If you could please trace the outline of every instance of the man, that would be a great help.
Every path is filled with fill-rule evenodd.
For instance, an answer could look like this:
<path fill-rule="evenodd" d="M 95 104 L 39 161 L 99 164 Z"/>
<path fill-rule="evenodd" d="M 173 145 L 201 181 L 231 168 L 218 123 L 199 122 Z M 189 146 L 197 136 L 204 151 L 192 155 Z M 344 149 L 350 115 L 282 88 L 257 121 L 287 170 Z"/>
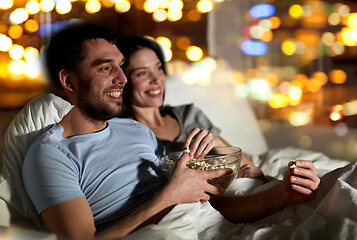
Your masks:
<path fill-rule="evenodd" d="M 73 26 L 61 31 L 53 37 L 47 50 L 47 66 L 49 75 L 63 95 L 74 107 L 60 123 L 52 126 L 33 143 L 26 156 L 22 171 L 24 185 L 33 203 L 49 229 L 60 237 L 72 239 L 89 239 L 95 236 L 106 238 L 120 238 L 141 227 L 151 223 L 156 223 L 174 206 L 180 203 L 187 203 L 210 199 L 210 195 L 216 195 L 222 193 L 221 189 L 207 183 L 207 180 L 230 173 L 230 169 L 220 169 L 208 172 L 191 170 L 186 167 L 189 157 L 186 153 L 177 163 L 170 179 L 167 183 L 154 162 L 160 154 L 160 148 L 153 133 L 145 126 L 133 120 L 112 118 L 120 113 L 122 106 L 122 91 L 127 80 L 121 68 L 125 59 L 114 43 L 115 37 L 102 28 L 85 24 Z M 313 199 L 319 183 L 315 168 L 311 162 L 299 160 L 296 168 L 288 173 L 281 184 L 264 192 L 243 198 L 229 197 L 221 197 L 213 200 L 212 205 L 220 211 L 228 220 L 235 222 L 255 220 L 274 212 L 292 203 L 299 203 Z"/>

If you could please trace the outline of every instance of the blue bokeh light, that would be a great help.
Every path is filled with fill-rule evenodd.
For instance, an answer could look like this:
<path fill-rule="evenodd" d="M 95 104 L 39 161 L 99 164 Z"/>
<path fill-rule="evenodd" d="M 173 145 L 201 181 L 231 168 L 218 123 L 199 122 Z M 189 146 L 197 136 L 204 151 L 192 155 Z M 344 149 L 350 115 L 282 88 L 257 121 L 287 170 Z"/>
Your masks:
<path fill-rule="evenodd" d="M 246 40 L 241 43 L 241 49 L 246 55 L 259 56 L 266 54 L 268 47 L 266 43 L 258 41 L 248 40 Z"/>
<path fill-rule="evenodd" d="M 254 18 L 267 18 L 272 16 L 275 14 L 276 10 L 274 6 L 270 4 L 259 4 L 252 7 L 249 12 L 251 17 Z"/>

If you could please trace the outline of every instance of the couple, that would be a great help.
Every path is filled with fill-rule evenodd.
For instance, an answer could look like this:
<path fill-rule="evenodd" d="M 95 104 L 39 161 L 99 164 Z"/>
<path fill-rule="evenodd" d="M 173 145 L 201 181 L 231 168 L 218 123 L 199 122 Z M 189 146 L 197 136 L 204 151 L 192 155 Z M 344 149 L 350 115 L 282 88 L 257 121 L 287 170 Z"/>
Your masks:
<path fill-rule="evenodd" d="M 133 120 L 124 118 L 114 118 L 122 113 L 123 86 L 128 82 L 122 68 L 128 63 L 115 44 L 116 35 L 100 27 L 86 24 L 78 24 L 66 28 L 55 35 L 48 46 L 46 60 L 48 73 L 61 95 L 75 107 L 60 122 L 50 127 L 35 141 L 27 152 L 22 170 L 23 181 L 27 192 L 50 232 L 56 233 L 60 238 L 71 239 L 110 238 L 121 238 L 136 230 L 149 224 L 156 223 L 177 204 L 197 202 L 201 200 L 208 201 L 227 219 L 232 222 L 246 222 L 261 218 L 292 204 L 307 202 L 314 199 L 320 180 L 311 161 L 296 160 L 297 167 L 289 169 L 281 183 L 268 190 L 253 195 L 242 197 L 224 197 L 210 198 L 210 196 L 222 194 L 224 190 L 208 184 L 206 180 L 230 173 L 230 169 L 220 169 L 207 172 L 188 169 L 185 165 L 191 157 L 186 153 L 177 163 L 170 179 L 167 181 L 155 164 L 155 159 L 162 154 L 162 149 L 154 133 L 145 125 Z M 206 132 L 202 136 L 198 130 L 186 143 L 194 149 L 190 154 L 201 154 L 212 146 L 212 135 Z"/>

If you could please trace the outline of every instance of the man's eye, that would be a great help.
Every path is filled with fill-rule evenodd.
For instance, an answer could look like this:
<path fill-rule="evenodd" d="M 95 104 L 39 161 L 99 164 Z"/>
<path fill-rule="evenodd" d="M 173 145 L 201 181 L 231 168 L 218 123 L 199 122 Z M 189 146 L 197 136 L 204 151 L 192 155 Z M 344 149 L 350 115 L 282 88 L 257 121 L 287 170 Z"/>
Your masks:
<path fill-rule="evenodd" d="M 111 69 L 111 67 L 109 66 L 104 66 L 99 69 L 101 71 L 110 71 Z"/>

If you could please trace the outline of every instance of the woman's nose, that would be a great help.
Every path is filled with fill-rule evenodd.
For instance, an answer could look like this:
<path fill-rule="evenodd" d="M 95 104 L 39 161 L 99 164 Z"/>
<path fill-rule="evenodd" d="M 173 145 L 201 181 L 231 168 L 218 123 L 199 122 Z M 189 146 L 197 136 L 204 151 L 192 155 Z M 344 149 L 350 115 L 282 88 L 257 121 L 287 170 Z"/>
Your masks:
<path fill-rule="evenodd" d="M 154 84 L 155 82 L 155 84 L 160 82 L 161 81 L 161 77 L 160 74 L 156 73 L 151 73 L 150 76 L 151 74 L 150 81 L 150 82 Z"/>

